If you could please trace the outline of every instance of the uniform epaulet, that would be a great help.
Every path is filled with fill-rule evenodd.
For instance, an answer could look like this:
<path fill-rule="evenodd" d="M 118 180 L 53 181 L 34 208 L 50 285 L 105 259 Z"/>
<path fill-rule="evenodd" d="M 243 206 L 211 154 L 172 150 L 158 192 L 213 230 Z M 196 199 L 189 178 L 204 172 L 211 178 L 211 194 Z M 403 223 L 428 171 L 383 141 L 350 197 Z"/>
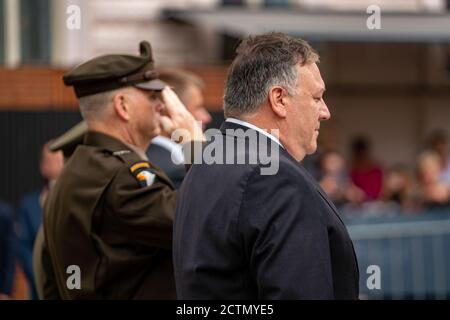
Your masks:
<path fill-rule="evenodd" d="M 138 161 L 140 159 L 139 158 L 135 153 L 130 150 L 124 149 L 125 150 L 111 151 L 107 150 L 108 153 L 119 159 L 126 164 L 127 164 Z"/>
<path fill-rule="evenodd" d="M 131 153 L 131 151 L 129 150 L 120 150 L 118 151 L 117 151 L 111 153 L 115 156 L 120 156 L 122 155 Z"/>

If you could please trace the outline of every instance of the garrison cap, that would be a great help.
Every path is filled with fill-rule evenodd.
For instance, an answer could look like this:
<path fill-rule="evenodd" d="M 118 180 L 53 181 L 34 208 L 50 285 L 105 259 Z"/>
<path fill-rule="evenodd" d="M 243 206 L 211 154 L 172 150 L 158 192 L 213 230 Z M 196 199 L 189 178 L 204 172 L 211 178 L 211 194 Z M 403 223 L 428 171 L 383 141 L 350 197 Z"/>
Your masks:
<path fill-rule="evenodd" d="M 154 61 L 150 44 L 147 40 L 140 43 L 140 56 L 115 54 L 99 56 L 76 67 L 65 74 L 63 78 L 65 85 L 74 87 L 75 93 L 78 98 L 98 93 L 117 89 L 121 87 L 130 86 L 134 86 L 146 90 L 161 91 L 167 84 L 158 79 L 158 74 L 155 70 Z"/>

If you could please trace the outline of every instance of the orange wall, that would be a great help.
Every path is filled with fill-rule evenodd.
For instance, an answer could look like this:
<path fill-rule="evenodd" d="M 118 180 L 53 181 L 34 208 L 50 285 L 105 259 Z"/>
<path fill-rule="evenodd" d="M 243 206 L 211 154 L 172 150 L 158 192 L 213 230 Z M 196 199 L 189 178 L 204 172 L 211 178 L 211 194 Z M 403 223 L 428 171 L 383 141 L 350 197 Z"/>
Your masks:
<path fill-rule="evenodd" d="M 23 67 L 16 69 L 0 69 L 0 111 L 15 110 L 22 110 L 26 111 L 37 110 L 76 110 L 77 106 L 76 98 L 71 88 L 64 86 L 62 79 L 64 70 L 34 67 Z M 205 82 L 205 104 L 209 107 L 210 111 L 221 111 L 223 91 L 227 68 L 219 66 L 213 67 L 191 68 L 192 71 L 200 76 Z"/>

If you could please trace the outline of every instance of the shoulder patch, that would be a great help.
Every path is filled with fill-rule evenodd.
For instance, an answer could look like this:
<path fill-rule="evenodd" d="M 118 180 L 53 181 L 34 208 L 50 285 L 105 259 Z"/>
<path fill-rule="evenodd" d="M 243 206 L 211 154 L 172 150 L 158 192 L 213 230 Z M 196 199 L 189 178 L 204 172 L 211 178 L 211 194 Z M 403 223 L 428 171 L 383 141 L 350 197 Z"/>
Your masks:
<path fill-rule="evenodd" d="M 150 168 L 150 164 L 147 162 L 138 162 L 131 166 L 130 169 L 131 174 L 136 178 L 140 186 L 143 187 L 151 186 L 154 182 L 156 178 L 156 175 L 152 172 Z"/>

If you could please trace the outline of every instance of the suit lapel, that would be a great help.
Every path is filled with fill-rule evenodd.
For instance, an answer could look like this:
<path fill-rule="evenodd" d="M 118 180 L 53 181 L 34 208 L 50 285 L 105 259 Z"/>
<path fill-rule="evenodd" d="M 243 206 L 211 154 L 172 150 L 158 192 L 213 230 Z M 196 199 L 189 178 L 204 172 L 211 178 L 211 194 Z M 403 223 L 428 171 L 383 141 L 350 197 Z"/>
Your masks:
<path fill-rule="evenodd" d="M 334 212 L 341 222 L 343 223 L 338 210 L 333 203 L 328 197 L 321 187 L 318 183 L 300 163 L 299 167 L 302 173 L 305 177 L 307 179 L 313 184 L 316 190 L 322 198 Z"/>
<path fill-rule="evenodd" d="M 328 197 L 318 183 L 303 166 L 302 164 L 297 161 L 284 149 L 280 152 L 283 152 L 285 156 L 287 156 L 291 161 L 295 162 L 301 173 L 314 187 L 321 197 L 328 205 L 332 210 L 341 222 L 343 223 L 338 210 L 333 203 Z"/>

